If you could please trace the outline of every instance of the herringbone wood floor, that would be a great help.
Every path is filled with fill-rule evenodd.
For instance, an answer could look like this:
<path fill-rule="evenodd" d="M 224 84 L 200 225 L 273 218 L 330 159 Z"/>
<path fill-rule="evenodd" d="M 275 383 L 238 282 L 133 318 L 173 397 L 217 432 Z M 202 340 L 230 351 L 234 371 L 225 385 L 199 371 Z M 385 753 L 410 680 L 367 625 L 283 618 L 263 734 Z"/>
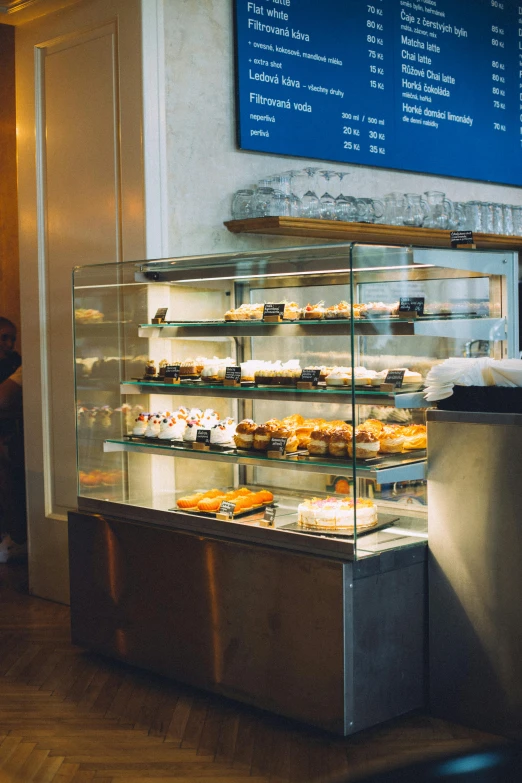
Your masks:
<path fill-rule="evenodd" d="M 28 596 L 24 591 L 25 572 L 22 566 L 0 566 L 0 782 L 65 783 L 184 783 L 197 778 L 199 783 L 255 783 L 315 780 L 357 776 L 383 766 L 395 766 L 417 759 L 501 740 L 416 713 L 349 738 L 338 738 L 102 658 L 73 647 L 69 639 L 69 608 Z"/>

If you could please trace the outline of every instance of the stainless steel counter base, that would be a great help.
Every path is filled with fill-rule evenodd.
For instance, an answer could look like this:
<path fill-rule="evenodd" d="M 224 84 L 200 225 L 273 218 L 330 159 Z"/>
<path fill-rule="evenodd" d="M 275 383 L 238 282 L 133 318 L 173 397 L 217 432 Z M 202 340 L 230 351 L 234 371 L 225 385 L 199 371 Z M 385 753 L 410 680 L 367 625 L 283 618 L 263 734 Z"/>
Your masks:
<path fill-rule="evenodd" d="M 489 731 L 520 739 L 522 735 L 522 545 L 522 414 L 459 413 L 429 411 L 428 421 L 430 637 L 430 707 L 435 715 Z"/>
<path fill-rule="evenodd" d="M 75 511 L 69 515 L 72 642 L 208 690 L 338 733 L 350 734 L 425 704 L 426 616 L 426 547 L 422 544 L 356 562 L 285 551 L 253 543 L 223 540 L 212 536 Z"/>

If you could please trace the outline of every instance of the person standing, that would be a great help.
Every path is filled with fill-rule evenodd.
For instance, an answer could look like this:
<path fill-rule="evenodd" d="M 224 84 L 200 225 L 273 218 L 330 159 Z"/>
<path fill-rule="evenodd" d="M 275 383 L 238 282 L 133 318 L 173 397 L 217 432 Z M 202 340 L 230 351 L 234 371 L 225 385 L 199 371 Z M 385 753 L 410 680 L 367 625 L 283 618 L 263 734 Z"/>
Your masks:
<path fill-rule="evenodd" d="M 27 553 L 27 534 L 23 437 L 22 398 L 22 370 L 20 354 L 15 350 L 17 332 L 14 324 L 6 318 L 0 317 L 0 532 L 0 564 L 25 557 Z"/>

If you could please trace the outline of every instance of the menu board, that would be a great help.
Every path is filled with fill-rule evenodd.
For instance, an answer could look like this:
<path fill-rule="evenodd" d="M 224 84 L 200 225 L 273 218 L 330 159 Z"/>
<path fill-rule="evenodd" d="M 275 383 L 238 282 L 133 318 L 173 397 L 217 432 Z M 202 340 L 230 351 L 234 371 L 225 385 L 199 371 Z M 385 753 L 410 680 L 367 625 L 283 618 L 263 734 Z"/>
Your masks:
<path fill-rule="evenodd" d="M 522 0 L 303 0 L 235 0 L 236 60 L 238 103 L 238 144 L 243 149 L 301 157 L 376 166 L 517 185 L 522 185 Z"/>

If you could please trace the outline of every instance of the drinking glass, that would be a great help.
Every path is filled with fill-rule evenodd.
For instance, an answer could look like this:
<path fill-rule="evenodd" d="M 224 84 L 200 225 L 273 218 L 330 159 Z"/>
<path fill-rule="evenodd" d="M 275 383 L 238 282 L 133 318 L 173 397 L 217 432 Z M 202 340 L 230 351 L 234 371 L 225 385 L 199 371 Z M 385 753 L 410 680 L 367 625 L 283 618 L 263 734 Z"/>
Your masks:
<path fill-rule="evenodd" d="M 320 216 L 322 219 L 337 220 L 336 209 L 336 199 L 340 193 L 340 179 L 337 171 L 331 170 L 319 170 L 318 174 L 320 190 L 322 194 L 320 198 Z"/>
<path fill-rule="evenodd" d="M 252 217 L 252 211 L 253 189 L 240 189 L 234 193 L 232 200 L 231 213 L 233 219 L 247 219 Z"/>
<path fill-rule="evenodd" d="M 512 206 L 513 216 L 513 228 L 515 236 L 522 236 L 522 206 Z"/>
<path fill-rule="evenodd" d="M 345 195 L 345 185 L 343 185 L 343 181 L 348 179 L 349 174 L 346 172 L 338 172 L 340 194 L 335 198 L 336 206 L 336 216 L 338 220 L 349 222 L 355 222 L 357 219 L 357 213 L 356 202 L 353 197 Z"/>
<path fill-rule="evenodd" d="M 504 229 L 503 222 L 503 204 L 496 203 L 492 203 L 492 232 L 495 234 L 502 234 Z"/>
<path fill-rule="evenodd" d="M 306 173 L 308 180 L 308 184 L 305 192 L 301 199 L 301 205 L 300 209 L 302 217 L 313 218 L 320 218 L 320 206 L 319 199 L 317 192 L 316 176 L 319 169 L 318 167 L 306 167 L 302 170 Z"/>
<path fill-rule="evenodd" d="M 427 216 L 424 221 L 424 226 L 430 228 L 447 229 L 452 208 L 452 204 L 446 197 L 445 193 L 438 191 L 428 191 L 424 193 L 428 208 Z"/>
<path fill-rule="evenodd" d="M 403 225 L 406 211 L 406 200 L 404 194 L 397 192 L 393 192 L 384 196 L 383 200 L 384 206 L 384 213 L 382 222 L 389 225 Z"/>
<path fill-rule="evenodd" d="M 252 198 L 252 217 L 267 217 L 270 213 L 270 203 L 271 197 L 274 192 L 273 187 L 262 186 L 258 186 L 255 191 Z"/>
<path fill-rule="evenodd" d="M 357 220 L 360 222 L 372 223 L 376 222 L 382 218 L 384 214 L 384 206 L 383 202 L 377 199 L 365 198 L 356 198 L 357 214 Z"/>
<path fill-rule="evenodd" d="M 448 227 L 451 230 L 466 230 L 465 221 L 465 210 L 463 202 L 453 202 L 452 207 L 451 214 L 449 218 Z"/>
<path fill-rule="evenodd" d="M 357 208 L 356 199 L 350 196 L 346 196 L 341 193 L 335 200 L 336 216 L 338 220 L 348 222 L 357 222 Z"/>
<path fill-rule="evenodd" d="M 403 219 L 404 225 L 411 226 L 422 226 L 424 220 L 427 213 L 427 205 L 420 195 L 411 193 L 406 193 L 404 197 L 405 198 L 404 221 Z"/>
<path fill-rule="evenodd" d="M 273 189 L 268 204 L 268 216 L 292 216 L 292 201 L 290 195 L 278 189 Z"/>
<path fill-rule="evenodd" d="M 283 194 L 287 202 L 285 207 L 283 207 L 283 199 L 277 197 L 281 206 L 281 211 L 270 213 L 280 215 L 295 216 L 299 215 L 300 209 L 300 201 L 296 194 L 292 192 L 292 171 L 286 171 L 271 177 L 270 182 L 275 191 Z"/>
<path fill-rule="evenodd" d="M 513 219 L 513 209 L 512 205 L 503 204 L 503 232 L 505 235 L 512 236 L 514 232 Z"/>
<path fill-rule="evenodd" d="M 465 205 L 466 225 L 468 230 L 475 232 L 482 232 L 482 203 L 478 201 L 468 201 Z"/>

